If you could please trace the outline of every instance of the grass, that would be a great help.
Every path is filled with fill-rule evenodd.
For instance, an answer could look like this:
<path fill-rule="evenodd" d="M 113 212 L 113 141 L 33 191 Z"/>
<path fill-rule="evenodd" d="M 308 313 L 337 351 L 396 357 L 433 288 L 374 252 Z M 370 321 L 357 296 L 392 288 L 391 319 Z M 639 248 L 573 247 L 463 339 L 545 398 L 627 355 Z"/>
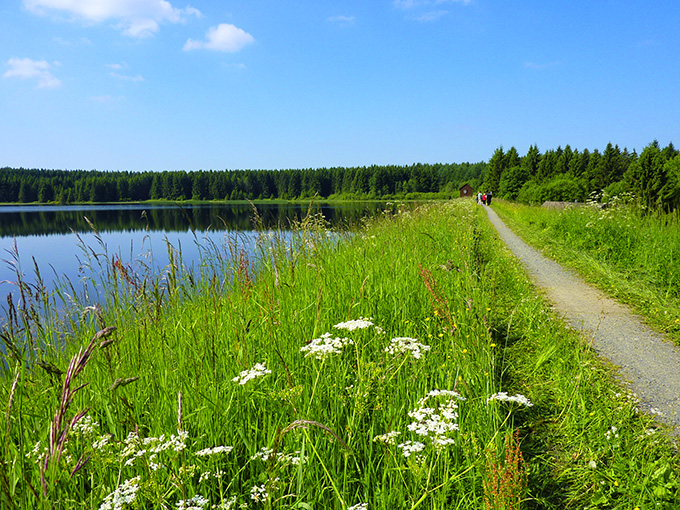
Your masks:
<path fill-rule="evenodd" d="M 308 216 L 289 237 L 279 232 L 261 234 L 258 273 L 234 237 L 204 255 L 201 279 L 182 271 L 179 257 L 157 278 L 94 249 L 84 252 L 95 272 L 90 285 L 104 289 L 108 298 L 100 308 L 77 299 L 66 312 L 28 285 L 2 331 L 7 347 L 0 397 L 5 406 L 0 432 L 0 499 L 6 508 L 182 508 L 409 509 L 630 508 L 671 508 L 678 495 L 678 460 L 670 443 L 614 384 L 610 373 L 575 333 L 566 329 L 536 295 L 519 265 L 499 242 L 481 210 L 468 200 L 459 200 L 407 210 L 394 207 L 353 234 L 329 233 L 319 216 Z"/>
<path fill-rule="evenodd" d="M 614 297 L 632 305 L 656 328 L 680 344 L 680 213 L 651 212 L 622 197 L 603 209 L 595 204 L 559 210 L 527 206 L 501 201 L 497 202 L 494 209 L 519 235 L 561 262 L 573 267 L 589 281 Z"/>

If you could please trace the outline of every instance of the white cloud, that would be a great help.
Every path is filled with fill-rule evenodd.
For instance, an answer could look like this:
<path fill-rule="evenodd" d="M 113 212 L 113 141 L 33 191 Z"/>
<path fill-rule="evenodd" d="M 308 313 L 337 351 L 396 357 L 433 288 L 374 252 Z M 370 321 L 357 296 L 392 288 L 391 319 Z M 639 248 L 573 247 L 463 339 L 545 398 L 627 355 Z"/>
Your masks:
<path fill-rule="evenodd" d="M 253 36 L 231 24 L 224 23 L 209 29 L 204 40 L 200 41 L 188 39 L 184 46 L 185 51 L 200 49 L 204 49 L 227 52 L 236 52 L 240 50 L 245 46 L 254 42 Z"/>
<path fill-rule="evenodd" d="M 110 95 L 102 95 L 100 96 L 93 96 L 89 98 L 91 102 L 104 103 L 111 103 L 115 101 L 115 99 Z"/>
<path fill-rule="evenodd" d="M 339 25 L 344 27 L 354 25 L 356 20 L 354 16 L 338 15 L 336 16 L 332 16 L 328 18 L 328 21 Z"/>
<path fill-rule="evenodd" d="M 436 11 L 429 11 L 423 14 L 416 17 L 416 21 L 425 22 L 431 22 L 435 21 L 444 16 L 448 14 L 448 11 L 444 10 L 440 10 Z"/>
<path fill-rule="evenodd" d="M 10 58 L 7 63 L 10 68 L 3 74 L 3 78 L 10 78 L 14 77 L 22 79 L 27 79 L 36 78 L 38 81 L 38 88 L 56 88 L 61 85 L 61 81 L 55 77 L 50 72 L 52 65 L 46 61 L 35 61 L 29 58 L 17 59 L 19 58 Z M 53 64 L 58 67 L 58 61 Z"/>
<path fill-rule="evenodd" d="M 143 77 L 140 75 L 133 76 L 125 75 L 119 73 L 113 72 L 112 72 L 108 74 L 112 77 L 120 80 L 134 82 L 141 82 L 145 81 Z"/>
<path fill-rule="evenodd" d="M 158 23 L 152 19 L 138 19 L 130 22 L 128 27 L 123 30 L 123 34 L 135 38 L 144 38 L 153 36 L 159 29 Z"/>
<path fill-rule="evenodd" d="M 183 22 L 190 16 L 200 17 L 201 13 L 197 9 L 190 7 L 183 9 L 174 8 L 167 0 L 24 0 L 24 4 L 27 9 L 38 14 L 47 14 L 51 12 L 63 12 L 70 14 L 73 18 L 95 23 L 110 20 L 117 20 L 125 35 L 132 37 L 149 37 L 158 31 L 159 23 L 164 22 L 176 23 Z"/>
<path fill-rule="evenodd" d="M 528 69 L 537 70 L 542 70 L 547 69 L 561 65 L 561 61 L 551 61 L 553 62 L 542 63 L 524 62 L 523 67 Z"/>

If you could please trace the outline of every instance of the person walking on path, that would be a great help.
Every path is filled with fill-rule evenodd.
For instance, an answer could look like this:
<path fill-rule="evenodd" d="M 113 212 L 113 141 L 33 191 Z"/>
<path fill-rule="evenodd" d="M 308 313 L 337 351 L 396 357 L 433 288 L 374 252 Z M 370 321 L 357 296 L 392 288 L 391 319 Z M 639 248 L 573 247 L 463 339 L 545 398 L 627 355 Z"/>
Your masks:
<path fill-rule="evenodd" d="M 477 203 L 478 205 L 482 205 L 482 192 L 480 191 L 478 191 L 477 196 Z"/>
<path fill-rule="evenodd" d="M 492 196 L 492 192 L 491 191 L 487 191 L 486 196 L 486 203 L 487 205 L 491 205 Z"/>
<path fill-rule="evenodd" d="M 562 314 L 573 328 L 586 334 L 597 352 L 619 368 L 619 373 L 624 380 L 630 382 L 630 389 L 639 397 L 641 409 L 655 415 L 657 419 L 674 427 L 674 433 L 679 434 L 680 428 L 680 349 L 642 323 L 629 308 L 608 297 L 601 291 L 585 283 L 580 277 L 546 257 L 525 243 L 505 225 L 492 208 L 486 208 L 487 216 L 498 232 L 500 237 L 523 264 L 534 283 L 545 291 L 549 300 L 553 302 L 556 311 Z"/>

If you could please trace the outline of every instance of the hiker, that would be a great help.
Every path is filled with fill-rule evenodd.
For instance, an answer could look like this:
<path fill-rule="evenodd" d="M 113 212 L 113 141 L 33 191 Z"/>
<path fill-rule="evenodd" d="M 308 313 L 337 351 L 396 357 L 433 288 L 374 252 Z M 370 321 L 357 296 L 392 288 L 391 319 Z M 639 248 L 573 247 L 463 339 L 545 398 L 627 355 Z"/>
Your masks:
<path fill-rule="evenodd" d="M 477 194 L 477 203 L 478 205 L 482 205 L 482 193 L 480 190 Z"/>
<path fill-rule="evenodd" d="M 492 197 L 492 192 L 490 191 L 489 190 L 486 194 L 486 203 L 487 205 L 491 205 Z"/>
<path fill-rule="evenodd" d="M 487 196 L 485 192 L 482 196 L 482 202 L 485 206 L 487 202 Z"/>

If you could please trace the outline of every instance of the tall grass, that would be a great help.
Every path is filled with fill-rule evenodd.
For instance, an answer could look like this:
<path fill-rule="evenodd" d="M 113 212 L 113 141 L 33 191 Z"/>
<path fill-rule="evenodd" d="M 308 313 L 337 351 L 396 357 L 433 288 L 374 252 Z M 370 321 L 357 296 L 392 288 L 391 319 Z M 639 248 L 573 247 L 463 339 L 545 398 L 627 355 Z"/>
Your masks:
<path fill-rule="evenodd" d="M 611 480 L 631 484 L 626 501 L 665 505 L 677 494 L 677 462 L 663 438 L 644 435 L 650 424 L 622 397 L 614 397 L 607 372 L 573 334 L 566 331 L 536 299 L 519 266 L 504 252 L 479 209 L 466 200 L 406 210 L 395 207 L 354 234 L 329 233 L 321 218 L 308 215 L 289 238 L 277 231 L 260 236 L 257 275 L 237 240 L 227 242 L 219 255 L 206 256 L 201 279 L 182 269 L 179 256 L 156 281 L 109 256 L 102 275 L 109 299 L 94 313 L 74 314 L 59 349 L 51 341 L 58 324 L 43 324 L 26 343 L 29 329 L 16 322 L 3 330 L 16 349 L 8 350 L 0 397 L 6 403 L 1 441 L 0 497 L 7 508 L 381 508 L 564 508 L 623 503 Z M 615 450 L 606 434 L 614 426 L 620 448 Z M 656 469 L 633 464 L 641 452 Z M 211 266 L 211 262 L 232 260 L 226 267 Z"/>
<path fill-rule="evenodd" d="M 554 256 L 578 269 L 585 277 L 616 297 L 632 304 L 658 327 L 680 342 L 680 212 L 666 213 L 643 209 L 625 196 L 614 200 L 605 209 L 593 204 L 560 210 L 525 206 L 499 201 L 495 208 L 504 219 L 515 226 L 514 230 L 531 242 L 548 250 Z"/>

